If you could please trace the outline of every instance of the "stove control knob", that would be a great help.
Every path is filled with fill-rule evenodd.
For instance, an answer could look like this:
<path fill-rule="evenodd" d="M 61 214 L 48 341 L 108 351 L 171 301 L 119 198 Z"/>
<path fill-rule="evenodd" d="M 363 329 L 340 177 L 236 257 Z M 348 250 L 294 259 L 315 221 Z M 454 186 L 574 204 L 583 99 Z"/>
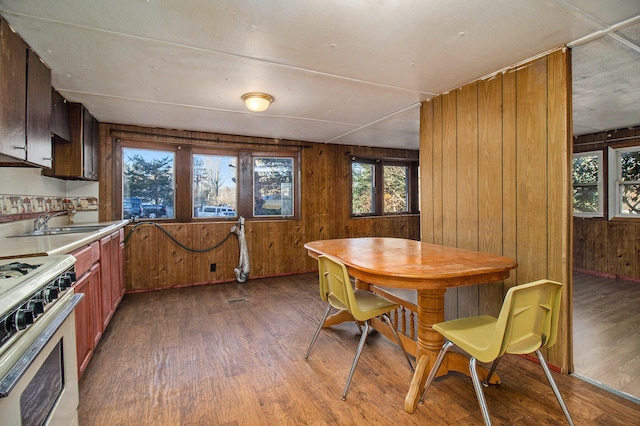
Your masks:
<path fill-rule="evenodd" d="M 21 330 L 26 329 L 29 325 L 33 324 L 34 320 L 33 312 L 29 310 L 25 309 L 18 309 L 14 316 L 14 322 L 16 329 Z"/>
<path fill-rule="evenodd" d="M 28 301 L 25 305 L 25 309 L 29 310 L 33 312 L 34 320 L 38 316 L 44 312 L 44 300 L 38 299 L 33 299 Z"/>
<path fill-rule="evenodd" d="M 61 290 L 65 289 L 70 288 L 75 280 L 71 277 L 70 273 L 66 273 L 65 275 L 60 278 L 60 288 Z"/>
<path fill-rule="evenodd" d="M 58 277 L 50 283 L 50 286 L 56 289 L 60 292 L 61 292 L 65 290 L 64 281 L 62 276 L 60 276 Z"/>
<path fill-rule="evenodd" d="M 0 324 L 0 342 L 4 343 L 7 340 L 14 334 L 15 330 L 14 328 L 10 317 L 8 317 L 3 320 Z"/>
<path fill-rule="evenodd" d="M 46 288 L 43 292 L 44 301 L 48 303 L 49 303 L 57 299 L 59 291 L 56 287 L 51 286 Z"/>

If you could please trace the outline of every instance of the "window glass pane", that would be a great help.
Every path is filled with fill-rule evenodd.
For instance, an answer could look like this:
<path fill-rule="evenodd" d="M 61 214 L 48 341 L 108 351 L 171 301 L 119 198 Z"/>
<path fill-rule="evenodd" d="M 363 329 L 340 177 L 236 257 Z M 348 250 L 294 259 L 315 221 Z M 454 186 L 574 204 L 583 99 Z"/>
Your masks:
<path fill-rule="evenodd" d="M 294 182 L 294 163 L 293 158 L 279 157 L 256 157 L 253 162 L 254 186 L 253 188 L 254 200 L 253 208 L 254 212 L 254 216 L 290 216 L 294 214 L 294 207 L 293 196 L 294 190 L 293 186 Z"/>
<path fill-rule="evenodd" d="M 375 212 L 375 190 L 374 173 L 375 167 L 373 164 L 352 162 L 352 214 L 356 215 L 361 214 L 370 214 Z"/>
<path fill-rule="evenodd" d="M 640 184 L 623 184 L 620 189 L 621 191 L 621 198 L 620 213 L 625 214 L 632 215 L 636 215 L 640 214 Z"/>
<path fill-rule="evenodd" d="M 404 166 L 390 166 L 386 165 L 383 167 L 384 185 L 384 212 L 389 213 L 408 212 L 408 167 Z"/>
<path fill-rule="evenodd" d="M 633 151 L 629 152 L 624 152 L 620 153 L 620 174 L 621 180 L 626 181 L 640 181 L 640 151 Z"/>
<path fill-rule="evenodd" d="M 193 208 L 193 217 L 237 217 L 237 156 L 227 156 L 196 154 L 193 157 L 193 190 L 192 194 Z"/>
<path fill-rule="evenodd" d="M 598 176 L 599 169 L 598 156 L 594 155 L 582 155 L 580 156 L 576 155 L 573 159 L 573 183 L 598 183 Z"/>
<path fill-rule="evenodd" d="M 597 186 L 574 186 L 573 191 L 574 212 L 589 213 L 594 213 L 599 211 L 599 199 Z"/>
<path fill-rule="evenodd" d="M 573 199 L 574 213 L 594 213 L 599 211 L 599 193 L 598 189 L 599 175 L 599 156 L 595 155 L 588 155 L 576 154 L 573 158 L 573 166 L 572 170 L 573 176 Z"/>
<path fill-rule="evenodd" d="M 637 147 L 619 149 L 617 157 L 618 194 L 617 198 L 618 202 L 618 214 L 636 216 L 640 214 L 640 149 Z"/>
<path fill-rule="evenodd" d="M 174 218 L 174 203 L 175 181 L 174 171 L 175 167 L 175 152 L 168 151 L 128 148 L 123 148 L 123 218 L 156 218 L 161 217 Z"/>

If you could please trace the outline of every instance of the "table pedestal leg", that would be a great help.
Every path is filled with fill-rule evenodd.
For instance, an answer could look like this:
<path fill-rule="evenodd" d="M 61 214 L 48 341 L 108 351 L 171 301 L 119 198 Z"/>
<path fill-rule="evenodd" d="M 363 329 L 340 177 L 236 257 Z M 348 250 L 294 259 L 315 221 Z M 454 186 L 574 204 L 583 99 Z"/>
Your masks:
<path fill-rule="evenodd" d="M 405 399 L 405 410 L 409 413 L 413 413 L 418 403 L 423 391 L 426 380 L 432 368 L 438 353 L 444 342 L 444 339 L 437 331 L 433 330 L 432 325 L 444 320 L 444 301 L 445 289 L 435 289 L 433 290 L 419 290 L 417 302 L 418 308 L 418 321 L 417 354 L 418 363 L 407 395 Z M 446 360 L 439 373 L 446 374 Z"/>

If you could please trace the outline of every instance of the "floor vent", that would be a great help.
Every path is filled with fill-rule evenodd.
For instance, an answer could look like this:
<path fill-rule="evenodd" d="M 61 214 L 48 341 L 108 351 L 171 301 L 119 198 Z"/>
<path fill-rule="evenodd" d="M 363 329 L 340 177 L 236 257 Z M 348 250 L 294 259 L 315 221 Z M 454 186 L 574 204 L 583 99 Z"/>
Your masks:
<path fill-rule="evenodd" d="M 248 299 L 244 298 L 235 298 L 233 299 L 228 299 L 225 301 L 229 304 L 234 304 L 239 303 L 248 302 Z"/>

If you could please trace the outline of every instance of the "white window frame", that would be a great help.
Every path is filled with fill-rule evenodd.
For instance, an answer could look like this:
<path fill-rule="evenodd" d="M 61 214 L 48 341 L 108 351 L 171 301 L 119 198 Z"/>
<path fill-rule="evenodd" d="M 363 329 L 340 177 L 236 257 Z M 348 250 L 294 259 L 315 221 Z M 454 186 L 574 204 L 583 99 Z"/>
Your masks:
<path fill-rule="evenodd" d="M 621 153 L 633 152 L 640 151 L 640 146 L 631 146 L 633 147 L 620 148 L 616 149 L 609 147 L 608 152 L 609 183 L 608 187 L 609 191 L 609 210 L 609 219 L 618 218 L 639 218 L 639 215 L 635 214 L 622 213 L 620 210 L 621 189 L 622 185 L 626 184 L 635 183 L 629 181 L 621 182 L 621 172 L 620 165 Z"/>
<path fill-rule="evenodd" d="M 598 182 L 593 186 L 597 186 L 598 196 L 598 207 L 596 212 L 578 212 L 573 209 L 573 215 L 577 217 L 604 217 L 604 192 L 603 169 L 603 151 L 599 150 L 598 151 L 594 151 L 575 153 L 573 155 L 573 159 L 584 157 L 596 157 L 598 164 Z M 576 183 L 572 182 L 572 187 Z"/>

